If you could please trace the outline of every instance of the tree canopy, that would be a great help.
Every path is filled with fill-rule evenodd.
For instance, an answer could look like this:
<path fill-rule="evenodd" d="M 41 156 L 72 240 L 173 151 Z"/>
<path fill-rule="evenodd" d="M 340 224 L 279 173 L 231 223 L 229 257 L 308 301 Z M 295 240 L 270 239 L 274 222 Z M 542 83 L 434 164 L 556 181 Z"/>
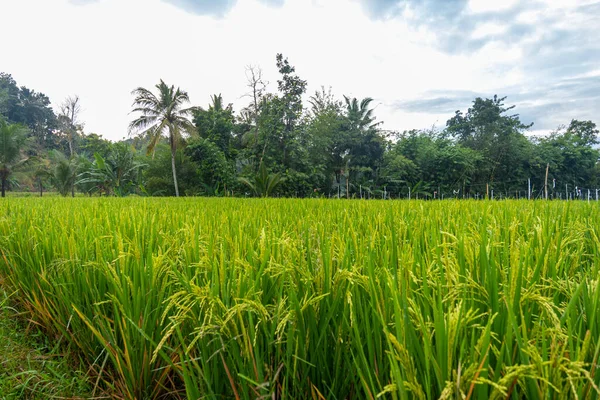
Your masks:
<path fill-rule="evenodd" d="M 550 198 L 583 198 L 600 186 L 599 131 L 594 121 L 574 119 L 545 136 L 531 136 L 532 121 L 523 121 L 506 97 L 475 98 L 468 110 L 458 110 L 441 128 L 400 132 L 384 130 L 376 115 L 375 100 L 370 97 L 336 96 L 331 89 L 323 88 L 307 96 L 307 82 L 285 56 L 279 52 L 274 59 L 279 75 L 272 93 L 259 67 L 247 67 L 248 103 L 238 111 L 220 94 L 211 95 L 206 105 L 192 106 L 187 91 L 159 80 L 153 91 L 141 87 L 133 90 L 133 118 L 129 138 L 116 143 L 106 140 L 99 133 L 86 132 L 79 115 L 82 102 L 78 96 L 70 96 L 53 110 L 49 98 L 42 93 L 17 84 L 10 74 L 0 72 L 0 118 L 7 145 L 2 164 L 3 189 L 13 187 L 43 193 L 44 188 L 53 188 L 62 194 L 131 195 L 273 196 L 367 198 L 431 198 L 538 197 L 547 191 Z M 13 172 L 20 161 L 31 157 L 34 161 Z"/>

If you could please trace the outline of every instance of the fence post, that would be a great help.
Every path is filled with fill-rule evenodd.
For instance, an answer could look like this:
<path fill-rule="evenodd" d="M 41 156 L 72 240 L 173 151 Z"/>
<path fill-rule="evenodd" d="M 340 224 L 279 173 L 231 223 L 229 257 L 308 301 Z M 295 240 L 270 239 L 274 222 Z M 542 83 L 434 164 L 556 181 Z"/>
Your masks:
<path fill-rule="evenodd" d="M 547 163 L 547 165 L 545 177 L 545 200 L 548 200 L 548 177 L 549 167 L 549 163 Z"/>

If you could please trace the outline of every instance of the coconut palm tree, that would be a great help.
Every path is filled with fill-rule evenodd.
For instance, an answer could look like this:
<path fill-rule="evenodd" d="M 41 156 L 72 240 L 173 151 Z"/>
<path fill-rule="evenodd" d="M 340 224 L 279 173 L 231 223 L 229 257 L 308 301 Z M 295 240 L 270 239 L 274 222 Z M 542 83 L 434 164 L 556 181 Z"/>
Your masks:
<path fill-rule="evenodd" d="M 0 119 L 0 168 L 1 190 L 1 196 L 5 198 L 5 193 L 8 179 L 14 168 L 23 163 L 25 160 L 22 156 L 21 152 L 26 141 L 26 128 L 18 124 L 10 124 L 1 118 Z"/>
<path fill-rule="evenodd" d="M 211 101 L 213 103 L 209 105 L 209 110 L 211 107 L 214 111 L 219 112 L 224 110 L 222 94 L 216 95 L 216 94 L 211 96 Z"/>
<path fill-rule="evenodd" d="M 361 131 L 365 131 L 375 127 L 382 122 L 375 123 L 375 118 L 373 114 L 374 110 L 369 108 L 370 105 L 373 99 L 369 97 L 365 98 L 359 102 L 357 98 L 351 98 L 344 96 L 346 105 L 347 117 L 352 127 Z"/>
<path fill-rule="evenodd" d="M 76 157 L 67 157 L 62 153 L 56 150 L 51 153 L 51 157 L 55 163 L 51 173 L 52 174 L 51 179 L 53 184 L 62 196 L 66 197 L 70 192 L 72 197 L 74 197 L 74 189 L 81 159 Z"/>
<path fill-rule="evenodd" d="M 178 144 L 182 141 L 186 134 L 195 134 L 194 126 L 189 119 L 195 109 L 194 107 L 182 108 L 185 104 L 189 103 L 189 97 L 187 92 L 173 86 L 168 86 L 162 80 L 155 86 L 158 90 L 158 95 L 153 94 L 150 90 L 140 87 L 131 92 L 135 97 L 132 113 L 142 113 L 138 118 L 132 121 L 129 126 L 129 134 L 145 132 L 149 135 L 148 153 L 152 153 L 165 133 L 168 138 L 171 150 L 172 171 L 176 196 L 179 197 L 175 160 Z"/>

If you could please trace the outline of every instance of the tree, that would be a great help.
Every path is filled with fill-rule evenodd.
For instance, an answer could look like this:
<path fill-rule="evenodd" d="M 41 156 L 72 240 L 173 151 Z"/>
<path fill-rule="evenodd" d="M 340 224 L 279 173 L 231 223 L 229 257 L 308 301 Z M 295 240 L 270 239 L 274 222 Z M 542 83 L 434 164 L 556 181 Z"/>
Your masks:
<path fill-rule="evenodd" d="M 236 149 L 235 153 L 236 161 L 240 166 L 241 169 L 256 171 L 260 162 L 263 147 L 260 142 L 259 133 L 259 114 L 260 114 L 267 83 L 263 79 L 263 73 L 260 67 L 250 65 L 246 67 L 246 71 L 247 87 L 250 91 L 244 95 L 251 98 L 250 104 L 243 108 L 238 115 L 233 127 L 233 135 L 232 146 Z"/>
<path fill-rule="evenodd" d="M 2 72 L 0 75 L 0 112 L 9 122 L 18 123 L 22 123 L 25 121 L 19 121 L 21 113 L 19 95 L 20 97 L 20 90 L 12 75 Z"/>
<path fill-rule="evenodd" d="M 158 97 L 145 88 L 139 87 L 131 93 L 135 96 L 133 112 L 142 113 L 139 117 L 131 122 L 129 128 L 130 134 L 137 132 L 147 132 L 151 139 L 148 145 L 148 153 L 152 153 L 157 144 L 166 132 L 171 150 L 171 163 L 175 195 L 179 198 L 179 192 L 176 169 L 176 154 L 178 145 L 184 138 L 186 134 L 195 134 L 194 126 L 189 119 L 195 108 L 183 108 L 183 105 L 189 103 L 189 97 L 187 92 L 173 86 L 168 86 L 162 80 L 155 86 L 158 90 Z"/>
<path fill-rule="evenodd" d="M 351 172 L 353 172 L 352 181 L 361 185 L 368 185 L 377 181 L 377 173 L 383 161 L 383 157 L 385 149 L 385 139 L 380 133 L 377 128 L 382 122 L 375 122 L 374 110 L 369 107 L 373 100 L 370 96 L 360 101 L 356 98 L 351 98 L 344 96 L 346 107 L 346 113 L 343 125 L 345 131 L 347 151 L 344 158 L 344 164 L 339 165 L 338 176 L 338 183 L 343 173 L 348 181 L 351 177 Z M 347 180 L 345 189 L 349 189 L 350 185 Z M 349 192 L 345 194 L 349 197 Z"/>
<path fill-rule="evenodd" d="M 97 153 L 101 155 L 104 158 L 108 157 L 112 149 L 113 145 L 110 141 L 103 138 L 102 136 L 95 133 L 92 133 L 87 135 L 83 135 L 81 138 L 79 148 L 82 153 L 92 156 Z"/>
<path fill-rule="evenodd" d="M 585 145 L 592 146 L 600 143 L 598 139 L 598 135 L 600 132 L 597 127 L 596 124 L 591 121 L 581 121 L 573 119 L 570 123 L 566 131 L 566 134 L 574 136 L 581 145 Z"/>
<path fill-rule="evenodd" d="M 107 195 L 125 196 L 131 193 L 135 187 L 139 176 L 139 170 L 145 165 L 135 161 L 135 154 L 131 147 L 124 143 L 117 143 L 112 148 L 106 159 L 99 153 L 94 153 L 94 160 L 89 169 L 79 175 L 80 179 L 76 184 L 91 184 L 91 190 L 96 190 Z"/>
<path fill-rule="evenodd" d="M 52 177 L 51 179 L 53 184 L 62 196 L 66 197 L 70 192 L 72 197 L 74 197 L 74 188 L 79 168 L 79 160 L 74 157 L 67 157 L 62 153 L 56 150 L 51 153 L 51 157 L 54 162 L 54 166 L 52 170 Z"/>
<path fill-rule="evenodd" d="M 228 162 L 224 154 L 215 143 L 207 139 L 201 138 L 190 141 L 184 152 L 198 167 L 198 174 L 202 182 L 204 188 L 204 192 L 209 195 L 215 195 L 219 193 L 219 190 L 226 190 L 228 184 L 231 190 L 231 183 L 234 172 L 233 166 Z"/>
<path fill-rule="evenodd" d="M 75 152 L 73 143 L 78 132 L 82 130 L 82 126 L 79 122 L 79 115 L 81 111 L 80 97 L 76 95 L 67 97 L 61 105 L 60 108 L 60 113 L 58 119 L 60 128 L 66 136 L 67 139 L 70 157 L 73 157 Z"/>
<path fill-rule="evenodd" d="M 0 115 L 6 115 L 8 111 L 9 96 L 9 92 L 7 88 L 4 88 L 0 86 Z"/>
<path fill-rule="evenodd" d="M 445 135 L 452 137 L 460 144 L 479 153 L 481 158 L 477 165 L 474 184 L 484 190 L 486 184 L 491 183 L 501 190 L 511 190 L 514 183 L 522 184 L 529 176 L 531 153 L 531 146 L 523 132 L 534 124 L 525 124 L 521 122 L 518 114 L 506 114 L 516 106 L 505 107 L 504 103 L 505 97 L 499 98 L 495 96 L 491 99 L 476 98 L 466 114 L 456 110 L 455 116 L 447 121 Z"/>
<path fill-rule="evenodd" d="M 282 101 L 278 96 L 271 94 L 267 94 L 261 99 L 260 112 L 258 119 L 259 133 L 257 146 L 260 151 L 258 162 L 258 169 L 266 160 L 273 165 L 279 165 L 285 168 L 285 153 L 282 148 L 282 144 L 285 139 L 284 106 Z"/>
<path fill-rule="evenodd" d="M 549 178 L 552 183 L 553 179 L 563 187 L 557 191 L 561 193 L 564 189 L 564 184 L 568 185 L 573 189 L 577 186 L 589 187 L 597 183 L 597 167 L 600 151 L 594 148 L 597 140 L 596 136 L 598 132 L 594 123 L 590 121 L 581 121 L 573 120 L 568 127 L 562 126 L 548 136 L 537 140 L 535 146 L 535 156 L 532 162 L 534 169 L 534 178 L 536 182 L 542 183 L 545 178 L 545 171 L 547 164 L 549 168 Z"/>
<path fill-rule="evenodd" d="M 232 103 L 224 107 L 222 96 L 220 94 L 211 96 L 211 103 L 207 110 L 200 108 L 195 112 L 194 119 L 194 123 L 200 136 L 212 142 L 229 158 L 231 151 L 232 134 L 234 127 L 234 117 Z"/>
<path fill-rule="evenodd" d="M 246 94 L 252 98 L 251 104 L 242 110 L 242 116 L 245 117 L 245 122 L 249 124 L 254 124 L 253 133 L 254 131 L 255 142 L 258 142 L 258 117 L 260 109 L 259 106 L 264 95 L 267 83 L 263 79 L 262 74 L 263 76 L 262 68 L 250 65 L 246 67 L 247 86 L 250 90 L 250 93 Z"/>
<path fill-rule="evenodd" d="M 24 145 L 26 141 L 26 135 L 27 131 L 25 127 L 19 124 L 10 124 L 0 117 L 0 168 L 1 190 L 1 196 L 5 198 L 5 193 L 8 179 L 14 168 L 23 162 L 22 151 Z"/>
<path fill-rule="evenodd" d="M 366 131 L 372 129 L 381 124 L 381 122 L 375 123 L 374 110 L 370 108 L 370 104 L 372 103 L 373 99 L 369 97 L 363 99 L 359 102 L 357 98 L 351 98 L 344 96 L 346 107 L 347 117 L 351 128 L 360 131 Z"/>
<path fill-rule="evenodd" d="M 307 141 L 306 145 L 312 176 L 317 178 L 316 188 L 328 192 L 332 189 L 332 178 L 339 170 L 341 165 L 345 165 L 345 160 L 349 147 L 349 139 L 348 130 L 342 128 L 346 118 L 343 114 L 343 103 L 335 99 L 329 88 L 328 92 L 323 88 L 308 99 L 311 106 L 307 116 L 305 134 Z"/>
<path fill-rule="evenodd" d="M 56 127 L 56 117 L 50 105 L 50 101 L 48 97 L 42 93 L 31 90 L 24 86 L 18 87 L 17 84 L 10 74 L 0 73 L 0 115 L 3 115 L 9 123 L 17 123 L 28 127 L 31 135 L 34 139 L 34 145 L 28 149 L 39 153 L 45 149 L 51 148 L 55 145 L 53 132 Z"/>
<path fill-rule="evenodd" d="M 37 158 L 34 167 L 33 173 L 33 177 L 38 185 L 40 196 L 41 197 L 43 196 L 44 186 L 45 181 L 52 178 L 52 173 L 50 169 L 50 160 L 45 158 Z"/>
<path fill-rule="evenodd" d="M 175 196 L 172 171 L 170 146 L 165 141 L 158 144 L 152 157 L 146 160 L 147 165 L 143 170 L 142 178 L 143 192 L 153 196 Z M 188 146 L 186 145 L 185 151 L 181 148 L 178 149 L 175 157 L 179 192 L 187 196 L 196 195 L 202 192 L 202 181 L 198 174 L 198 165 L 189 158 L 186 154 Z M 193 140 L 190 141 L 193 146 Z"/>
<path fill-rule="evenodd" d="M 306 91 L 307 82 L 299 78 L 295 73 L 295 67 L 291 66 L 287 58 L 280 53 L 276 55 L 276 64 L 279 72 L 282 76 L 278 83 L 278 88 L 282 96 L 281 96 L 284 125 L 281 142 L 283 155 L 283 164 L 285 168 L 289 165 L 287 159 L 289 151 L 288 146 L 293 134 L 296 123 L 301 116 L 303 107 L 302 102 L 302 96 Z"/>

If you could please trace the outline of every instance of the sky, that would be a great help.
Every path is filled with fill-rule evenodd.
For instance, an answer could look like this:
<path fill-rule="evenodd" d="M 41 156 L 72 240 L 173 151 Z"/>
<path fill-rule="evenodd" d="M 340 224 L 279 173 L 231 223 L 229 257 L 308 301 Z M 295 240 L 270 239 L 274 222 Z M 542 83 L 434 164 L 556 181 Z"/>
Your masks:
<path fill-rule="evenodd" d="M 277 90 L 276 53 L 284 53 L 300 77 L 308 81 L 308 96 L 324 86 L 337 96 L 372 97 L 376 116 L 386 130 L 442 128 L 457 109 L 465 111 L 476 97 L 507 96 L 506 104 L 513 105 L 524 123 L 533 122 L 532 134 L 548 132 L 573 119 L 600 121 L 600 1 L 582 0 L 165 0 L 0 0 L 1 72 L 11 73 L 17 83 L 49 95 L 55 110 L 68 95 L 80 95 L 85 133 L 98 133 L 113 141 L 127 137 L 127 125 L 135 116 L 130 114 L 133 88 L 140 87 L 152 88 L 162 79 L 189 92 L 192 104 L 207 107 L 211 95 L 220 93 L 238 111 L 249 103 L 246 66 L 260 66 L 272 92 Z"/>

